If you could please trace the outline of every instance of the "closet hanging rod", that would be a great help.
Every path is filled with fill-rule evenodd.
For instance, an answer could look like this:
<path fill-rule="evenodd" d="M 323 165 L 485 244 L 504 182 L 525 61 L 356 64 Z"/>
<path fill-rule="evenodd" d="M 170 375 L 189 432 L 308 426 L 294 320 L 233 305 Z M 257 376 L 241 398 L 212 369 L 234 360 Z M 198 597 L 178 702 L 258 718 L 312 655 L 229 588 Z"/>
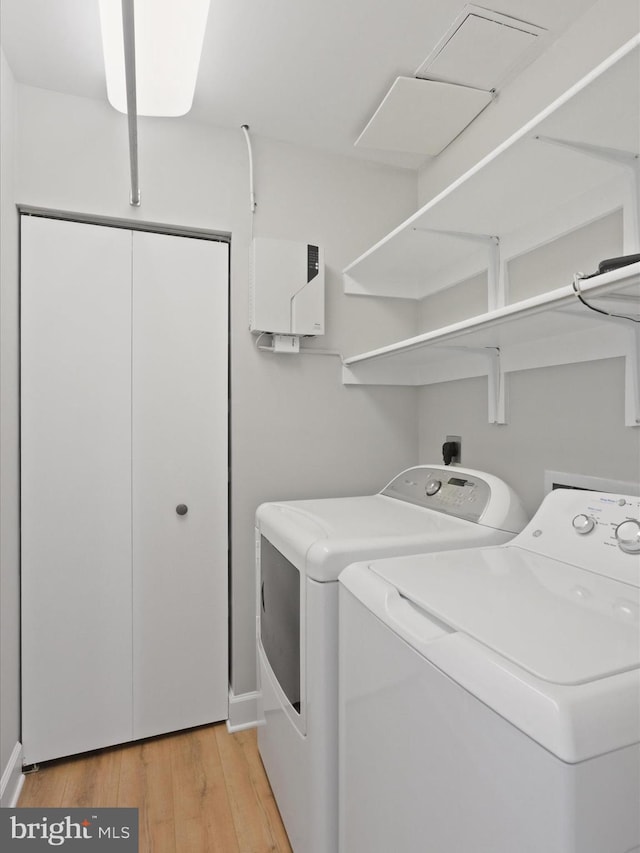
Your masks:
<path fill-rule="evenodd" d="M 137 100 L 136 93 L 135 48 L 134 0 L 122 0 L 122 11 L 127 107 L 131 185 L 130 206 L 140 206 L 141 199 L 140 194 L 138 168 Z"/>

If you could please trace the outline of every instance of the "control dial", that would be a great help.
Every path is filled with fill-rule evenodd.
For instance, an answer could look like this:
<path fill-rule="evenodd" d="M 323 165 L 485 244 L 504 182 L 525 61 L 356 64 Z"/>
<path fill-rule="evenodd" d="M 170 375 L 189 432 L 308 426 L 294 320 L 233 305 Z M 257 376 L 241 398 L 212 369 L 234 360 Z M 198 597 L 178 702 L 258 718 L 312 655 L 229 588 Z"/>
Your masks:
<path fill-rule="evenodd" d="M 615 530 L 615 537 L 621 550 L 627 553 L 640 553 L 640 521 L 631 519 L 624 521 L 617 526 Z"/>
<path fill-rule="evenodd" d="M 432 478 L 427 481 L 425 488 L 426 496 L 432 496 L 436 494 L 440 490 L 442 483 L 439 479 Z"/>
<path fill-rule="evenodd" d="M 574 529 L 578 534 L 583 535 L 590 533 L 596 525 L 595 519 L 591 516 L 583 514 L 578 514 L 573 519 L 572 524 Z"/>

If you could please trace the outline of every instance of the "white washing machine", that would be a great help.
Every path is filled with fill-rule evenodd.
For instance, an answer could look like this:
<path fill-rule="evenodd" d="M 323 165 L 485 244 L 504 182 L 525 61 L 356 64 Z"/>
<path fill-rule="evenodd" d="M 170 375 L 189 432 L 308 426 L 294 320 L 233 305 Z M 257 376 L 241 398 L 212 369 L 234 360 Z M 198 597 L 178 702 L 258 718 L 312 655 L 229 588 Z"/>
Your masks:
<path fill-rule="evenodd" d="M 261 504 L 256 513 L 256 542 L 258 594 L 257 641 L 261 699 L 258 747 L 293 848 L 298 853 L 333 853 L 337 850 L 338 778 L 337 712 L 338 622 L 338 574 L 348 563 L 368 558 L 474 546 L 507 541 L 523 528 L 527 520 L 518 498 L 504 482 L 491 475 L 458 467 L 418 466 L 400 473 L 379 495 Z"/>
<path fill-rule="evenodd" d="M 581 491 L 557 490 L 548 495 L 527 528 L 507 545 L 354 564 L 340 576 L 340 850 L 344 853 L 401 851 L 407 853 L 622 853 L 640 850 L 640 498 Z"/>

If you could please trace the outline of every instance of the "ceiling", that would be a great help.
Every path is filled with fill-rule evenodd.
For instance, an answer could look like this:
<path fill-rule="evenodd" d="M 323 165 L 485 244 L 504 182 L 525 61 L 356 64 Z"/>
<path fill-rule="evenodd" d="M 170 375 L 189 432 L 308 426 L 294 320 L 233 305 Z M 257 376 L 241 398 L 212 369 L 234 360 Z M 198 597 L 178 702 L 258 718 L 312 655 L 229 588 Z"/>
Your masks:
<path fill-rule="evenodd" d="M 245 0 L 212 0 L 197 87 L 190 119 L 232 129 L 248 123 L 252 134 L 346 155 L 415 168 L 426 158 L 352 147 L 397 76 L 412 76 L 464 8 L 464 0 Z M 102 60 L 98 0 L 0 0 L 2 46 L 18 82 L 59 92 L 107 101 Z M 547 29 L 544 48 L 595 0 L 478 0 L 477 3 Z"/>

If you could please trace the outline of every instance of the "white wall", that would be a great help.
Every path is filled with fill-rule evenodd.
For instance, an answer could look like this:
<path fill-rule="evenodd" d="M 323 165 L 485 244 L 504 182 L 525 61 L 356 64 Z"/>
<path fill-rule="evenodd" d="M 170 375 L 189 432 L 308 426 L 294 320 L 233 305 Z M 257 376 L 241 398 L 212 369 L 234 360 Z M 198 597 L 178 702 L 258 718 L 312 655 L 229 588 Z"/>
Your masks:
<path fill-rule="evenodd" d="M 0 340 L 1 348 L 0 371 L 0 685 L 0 775 L 6 769 L 20 736 L 19 675 L 19 538 L 18 515 L 18 239 L 17 215 L 14 204 L 14 171 L 15 83 L 2 51 L 0 71 L 0 199 Z"/>
<path fill-rule="evenodd" d="M 640 482 L 640 428 L 624 427 L 624 368 L 622 358 L 508 374 L 508 424 L 501 426 L 487 424 L 487 379 L 473 379 L 430 386 L 420 390 L 420 459 L 433 459 L 448 433 L 463 436 L 462 464 L 500 474 L 517 489 L 532 513 L 544 495 L 544 469 L 566 471 Z M 535 63 L 438 158 L 421 172 L 419 192 L 422 203 L 467 169 L 640 29 L 640 4 L 635 0 L 621 0 L 614 5 L 600 0 Z M 622 218 L 617 212 L 509 262 L 510 302 L 572 282 L 571 272 L 594 272 L 599 260 L 622 253 Z M 421 318 L 422 328 L 433 328 L 473 314 L 478 293 L 477 280 L 422 301 Z M 473 287 L 474 299 L 469 299 L 469 288 Z"/>
<path fill-rule="evenodd" d="M 21 204 L 208 229 L 232 233 L 231 273 L 232 621 L 232 685 L 236 695 L 255 689 L 253 522 L 256 506 L 263 500 L 374 491 L 403 466 L 414 463 L 417 455 L 417 393 L 411 389 L 370 389 L 343 387 L 337 357 L 271 355 L 258 351 L 249 330 L 247 277 L 250 225 L 247 153 L 242 131 L 215 130 L 187 120 L 141 119 L 139 125 L 141 208 L 129 207 L 128 156 L 125 118 L 103 103 L 20 86 L 19 90 L 19 131 L 16 197 Z M 413 210 L 417 202 L 415 173 L 335 158 L 262 139 L 254 139 L 257 210 L 253 224 L 256 236 L 319 241 L 324 246 L 327 269 L 327 334 L 314 345 L 353 353 L 374 345 L 381 337 L 390 342 L 413 333 L 417 327 L 413 303 L 345 297 L 339 270 Z"/>

